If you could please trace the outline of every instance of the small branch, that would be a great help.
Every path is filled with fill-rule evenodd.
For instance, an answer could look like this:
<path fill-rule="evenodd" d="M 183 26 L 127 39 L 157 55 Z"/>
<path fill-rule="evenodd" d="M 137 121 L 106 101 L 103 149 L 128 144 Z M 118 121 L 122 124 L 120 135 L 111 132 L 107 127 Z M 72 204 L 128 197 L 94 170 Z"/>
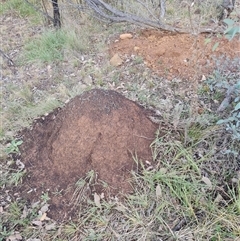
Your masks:
<path fill-rule="evenodd" d="M 193 29 L 186 29 L 176 28 L 170 25 L 165 24 L 163 23 L 159 20 L 155 18 L 155 21 L 142 17 L 121 11 L 116 8 L 115 8 L 108 4 L 104 1 L 100 0 L 85 0 L 85 2 L 89 8 L 91 10 L 95 12 L 95 13 L 96 14 L 92 16 L 102 21 L 113 22 L 127 22 L 141 26 L 150 27 L 151 27 L 165 31 L 168 31 L 178 33 L 186 33 L 190 34 L 194 31 L 192 22 L 191 9 L 192 6 L 190 4 L 189 7 L 188 12 L 190 16 L 191 28 Z M 194 33 L 194 34 L 205 33 L 222 33 L 224 32 L 218 29 L 203 28 L 201 29 L 200 29 L 198 33 Z M 139 0 L 136 1 L 140 4 L 143 5 L 143 3 Z M 150 13 L 151 17 L 152 15 L 151 11 L 147 11 Z M 149 10 L 146 6 L 145 9 Z"/>
<path fill-rule="evenodd" d="M 45 4 L 44 0 L 40 1 L 42 2 L 42 5 L 44 10 L 47 15 L 48 15 L 47 9 Z M 50 21 L 45 15 L 45 18 L 48 25 L 50 22 Z"/>
<path fill-rule="evenodd" d="M 0 48 L 0 53 L 6 60 L 7 58 L 8 64 L 8 66 L 14 66 L 14 63 L 10 57 L 7 56 L 9 55 L 6 55 Z"/>
<path fill-rule="evenodd" d="M 158 21 L 157 17 L 153 14 L 153 12 L 145 5 L 147 4 L 145 4 L 141 1 L 137 0 L 137 2 L 138 2 L 149 12 L 150 16 L 151 16 L 156 20 Z"/>
<path fill-rule="evenodd" d="M 160 0 L 160 8 L 161 12 L 160 15 L 161 19 L 163 19 L 165 15 L 166 9 L 166 5 L 165 7 L 166 3 L 165 1 L 167 0 Z"/>
<path fill-rule="evenodd" d="M 48 19 L 54 23 L 54 19 L 46 13 L 42 11 L 42 10 L 31 3 L 27 0 L 23 0 L 28 4 L 38 12 L 39 12 Z"/>
<path fill-rule="evenodd" d="M 128 22 L 139 25 L 144 26 L 148 26 L 160 29 L 165 31 L 169 31 L 181 33 L 186 33 L 188 32 L 182 30 L 182 29 L 171 27 L 173 26 L 166 25 L 162 23 L 159 21 L 155 21 L 147 19 L 143 17 L 139 17 L 135 15 L 130 14 L 120 11 L 117 9 L 108 4 L 101 0 L 85 0 L 89 7 L 97 14 L 101 17 L 101 18 L 110 20 L 114 22 Z"/>
<path fill-rule="evenodd" d="M 190 25 L 193 33 L 194 29 L 194 28 L 192 20 L 191 9 L 192 5 L 189 5 L 188 3 L 188 12 L 190 23 Z"/>

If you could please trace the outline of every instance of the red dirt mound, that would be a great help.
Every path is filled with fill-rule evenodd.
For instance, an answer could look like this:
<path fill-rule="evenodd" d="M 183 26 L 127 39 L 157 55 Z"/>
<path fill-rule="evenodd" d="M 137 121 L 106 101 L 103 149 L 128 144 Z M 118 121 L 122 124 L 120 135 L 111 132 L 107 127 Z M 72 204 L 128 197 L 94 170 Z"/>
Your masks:
<path fill-rule="evenodd" d="M 51 199 L 50 216 L 54 219 L 61 219 L 66 216 L 71 216 L 69 203 L 73 194 L 75 183 L 81 178 L 85 177 L 86 173 L 92 170 L 97 174 L 97 180 L 101 180 L 108 184 L 111 196 L 120 193 L 127 193 L 132 190 L 128 181 L 131 169 L 136 169 L 136 164 L 132 157 L 135 155 L 144 162 L 147 160 L 151 163 L 151 151 L 149 146 L 153 140 L 157 126 L 148 119 L 147 115 L 151 113 L 114 91 L 106 90 L 94 89 L 74 98 L 63 108 L 56 110 L 47 116 L 36 120 L 31 130 L 25 130 L 23 134 L 23 142 L 21 149 L 22 160 L 26 167 L 28 175 L 23 184 L 22 192 L 32 201 L 39 199 L 40 195 L 47 192 Z M 91 193 L 96 192 L 100 193 L 104 190 L 98 185 L 91 185 Z"/>
<path fill-rule="evenodd" d="M 141 34 L 130 39 L 117 40 L 112 44 L 110 46 L 110 57 L 117 53 L 122 58 L 128 58 L 132 55 L 137 55 L 142 57 L 145 64 L 159 75 L 166 78 L 171 79 L 175 77 L 188 79 L 192 79 L 196 78 L 201 79 L 202 76 L 210 74 L 216 66 L 216 59 L 221 62 L 220 56 L 224 61 L 226 58 L 233 59 L 239 57 L 240 42 L 238 37 L 236 37 L 230 41 L 222 36 L 212 36 L 208 34 L 191 35 L 189 34 L 168 34 L 170 33 L 151 29 L 143 30 Z M 231 69 L 229 70 L 233 72 L 237 70 Z"/>

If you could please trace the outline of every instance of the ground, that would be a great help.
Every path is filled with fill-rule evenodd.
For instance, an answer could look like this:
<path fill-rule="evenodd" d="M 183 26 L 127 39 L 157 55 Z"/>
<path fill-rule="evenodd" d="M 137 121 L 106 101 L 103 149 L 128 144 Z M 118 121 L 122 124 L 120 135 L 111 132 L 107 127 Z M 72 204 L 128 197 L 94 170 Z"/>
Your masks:
<path fill-rule="evenodd" d="M 136 171 L 135 158 L 140 161 L 151 163 L 151 153 L 150 146 L 154 139 L 158 126 L 149 119 L 157 114 L 149 111 L 149 116 L 141 107 L 113 91 L 102 91 L 96 89 L 76 97 L 62 108 L 36 120 L 32 128 L 23 132 L 20 136 L 23 140 L 23 144 L 20 149 L 21 153 L 21 160 L 25 165 L 28 174 L 21 189 L 21 193 L 27 193 L 26 198 L 34 202 L 43 193 L 47 193 L 51 199 L 51 205 L 48 215 L 59 222 L 74 215 L 74 208 L 70 205 L 65 205 L 71 202 L 77 180 L 86 178 L 89 172 L 94 171 L 98 183 L 104 182 L 108 186 L 100 188 L 100 184 L 89 184 L 90 198 L 95 193 L 113 196 L 123 193 L 129 193 L 131 189 L 129 182 L 131 169 Z M 142 58 L 145 65 L 152 69 L 157 75 L 166 77 L 170 79 L 176 78 L 187 79 L 196 78 L 200 80 L 204 76 L 212 72 L 216 64 L 215 59 L 220 55 L 230 59 L 236 57 L 238 53 L 239 42 L 236 38 L 230 42 L 226 39 L 211 38 L 213 42 L 206 47 L 205 41 L 207 36 L 201 35 L 197 37 L 179 34 L 173 35 L 153 30 L 144 30 L 135 38 L 114 41 L 109 47 L 110 57 L 116 53 L 126 61 L 133 54 Z M 214 52 L 212 48 L 215 41 L 219 42 L 219 46 Z M 60 192 L 57 196 L 52 193 Z"/>
<path fill-rule="evenodd" d="M 69 206 L 65 204 L 70 202 L 74 191 L 75 185 L 79 178 L 85 178 L 88 172 L 93 170 L 99 179 L 111 187 L 111 196 L 120 193 L 129 193 L 130 185 L 123 182 L 130 178 L 129 172 L 137 168 L 133 160 L 134 154 L 141 160 L 151 162 L 150 144 L 154 139 L 157 128 L 145 115 L 144 111 L 114 92 L 94 92 L 76 97 L 59 112 L 59 110 L 37 120 L 31 130 L 25 132 L 21 149 L 21 160 L 25 165 L 28 172 L 28 177 L 25 181 L 25 185 L 20 192 L 29 193 L 26 197 L 32 201 L 43 193 L 49 192 L 52 202 L 49 215 L 56 220 L 60 220 L 64 217 L 71 217 Z M 184 78 L 196 77 L 196 71 L 200 71 L 197 79 L 203 75 L 207 75 L 214 69 L 214 62 L 212 46 L 205 47 L 206 36 L 201 35 L 196 38 L 189 35 L 171 35 L 153 30 L 144 30 L 138 37 L 118 41 L 110 45 L 110 52 L 125 57 L 135 54 L 143 58 L 144 64 L 153 69 L 159 75 L 171 79 L 175 77 Z M 216 54 L 223 54 L 230 58 L 235 58 L 239 42 L 234 39 L 231 43 L 222 37 L 219 41 L 219 46 L 216 50 Z M 57 197 L 53 197 L 53 192 L 62 192 Z M 92 188 L 91 193 L 103 191 Z M 196 70 L 195 62 L 199 63 Z M 136 139 L 135 135 L 140 137 L 140 140 Z M 85 98 L 89 102 L 83 102 Z M 218 40 L 212 38 L 213 42 Z M 209 61 L 208 67 L 205 65 Z"/>
<path fill-rule="evenodd" d="M 14 63 L 2 57 L 2 120 L 2 146 L 12 147 L 9 140 L 23 139 L 23 144 L 19 147 L 21 156 L 15 147 L 14 152 L 1 158 L 1 164 L 3 176 L 0 203 L 0 213 L 4 214 L 3 229 L 0 224 L 0 234 L 7 240 L 86 240 L 191 240 L 238 240 L 239 233 L 239 184 L 240 157 L 238 153 L 231 152 L 231 147 L 237 149 L 239 145 L 224 128 L 214 124 L 227 113 L 217 113 L 217 109 L 225 97 L 225 92 L 215 88 L 214 83 L 220 84 L 223 80 L 230 84 L 240 77 L 239 66 L 239 38 L 235 38 L 230 42 L 221 36 L 175 34 L 126 25 L 110 26 L 88 21 L 81 25 L 74 25 L 82 41 L 89 42 L 84 51 L 61 49 L 65 55 L 61 61 L 19 63 L 25 44 L 40 37 L 47 30 L 40 24 L 31 24 L 27 18 L 20 17 L 15 13 L 1 15 L 2 49 Z M 131 33 L 133 38 L 121 40 L 119 36 L 124 33 Z M 119 57 L 119 63 L 112 65 L 110 60 L 116 53 Z M 24 239 L 9 238 L 20 233 Z M 84 40 L 84 33 L 95 33 Z M 101 50 L 97 49 L 101 43 L 105 46 Z M 7 177 L 11 180 L 11 185 L 6 181 Z M 230 151 L 226 156 L 223 151 Z"/>
<path fill-rule="evenodd" d="M 188 34 L 171 34 L 155 30 L 144 30 L 138 35 L 133 35 L 133 38 L 121 40 L 115 39 L 115 43 L 111 45 L 110 50 L 111 56 L 117 53 L 124 58 L 134 55 L 141 57 L 145 65 L 154 70 L 158 74 L 165 77 L 170 80 L 174 78 L 185 79 L 189 80 L 198 78 L 200 80 L 203 75 L 205 76 L 210 74 L 216 66 L 216 61 L 220 56 L 224 59 L 228 58 L 232 59 L 239 56 L 239 52 L 240 44 L 237 38 L 230 41 L 223 37 L 212 36 L 209 34 L 192 35 Z"/>

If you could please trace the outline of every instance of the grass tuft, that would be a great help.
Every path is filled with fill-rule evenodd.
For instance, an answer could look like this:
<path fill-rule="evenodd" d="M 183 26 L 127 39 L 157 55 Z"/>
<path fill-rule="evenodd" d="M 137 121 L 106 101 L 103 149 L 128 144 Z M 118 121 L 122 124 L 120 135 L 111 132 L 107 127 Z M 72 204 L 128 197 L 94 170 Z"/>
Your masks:
<path fill-rule="evenodd" d="M 19 62 L 26 63 L 50 63 L 54 61 L 62 61 L 64 58 L 64 53 L 68 51 L 75 51 L 82 52 L 86 50 L 86 46 L 83 41 L 79 41 L 77 36 L 74 31 L 70 31 L 66 32 L 65 30 L 60 30 L 56 31 L 46 30 L 42 35 L 35 39 L 28 42 L 25 46 L 24 52 Z"/>
<path fill-rule="evenodd" d="M 30 17 L 39 18 L 39 15 L 32 6 L 29 5 L 26 1 L 18 0 L 8 0 L 1 3 L 2 5 L 0 9 L 0 14 L 8 13 L 9 12 L 17 14 L 20 17 L 27 18 L 25 17 Z M 29 1 L 32 2 L 34 5 L 37 4 L 37 1 Z"/>

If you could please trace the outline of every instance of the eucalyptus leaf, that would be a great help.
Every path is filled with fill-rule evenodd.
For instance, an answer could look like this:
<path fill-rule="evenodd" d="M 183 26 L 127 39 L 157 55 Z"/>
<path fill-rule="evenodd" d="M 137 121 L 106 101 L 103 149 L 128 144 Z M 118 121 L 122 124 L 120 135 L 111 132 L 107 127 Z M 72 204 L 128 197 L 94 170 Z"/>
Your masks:
<path fill-rule="evenodd" d="M 240 110 L 240 102 L 235 106 L 234 111 Z"/>
<path fill-rule="evenodd" d="M 235 21 L 231 19 L 224 19 L 223 22 L 227 24 L 229 26 L 234 25 Z"/>
<path fill-rule="evenodd" d="M 216 42 L 213 47 L 212 50 L 213 51 L 215 51 L 219 45 L 219 42 Z"/>

